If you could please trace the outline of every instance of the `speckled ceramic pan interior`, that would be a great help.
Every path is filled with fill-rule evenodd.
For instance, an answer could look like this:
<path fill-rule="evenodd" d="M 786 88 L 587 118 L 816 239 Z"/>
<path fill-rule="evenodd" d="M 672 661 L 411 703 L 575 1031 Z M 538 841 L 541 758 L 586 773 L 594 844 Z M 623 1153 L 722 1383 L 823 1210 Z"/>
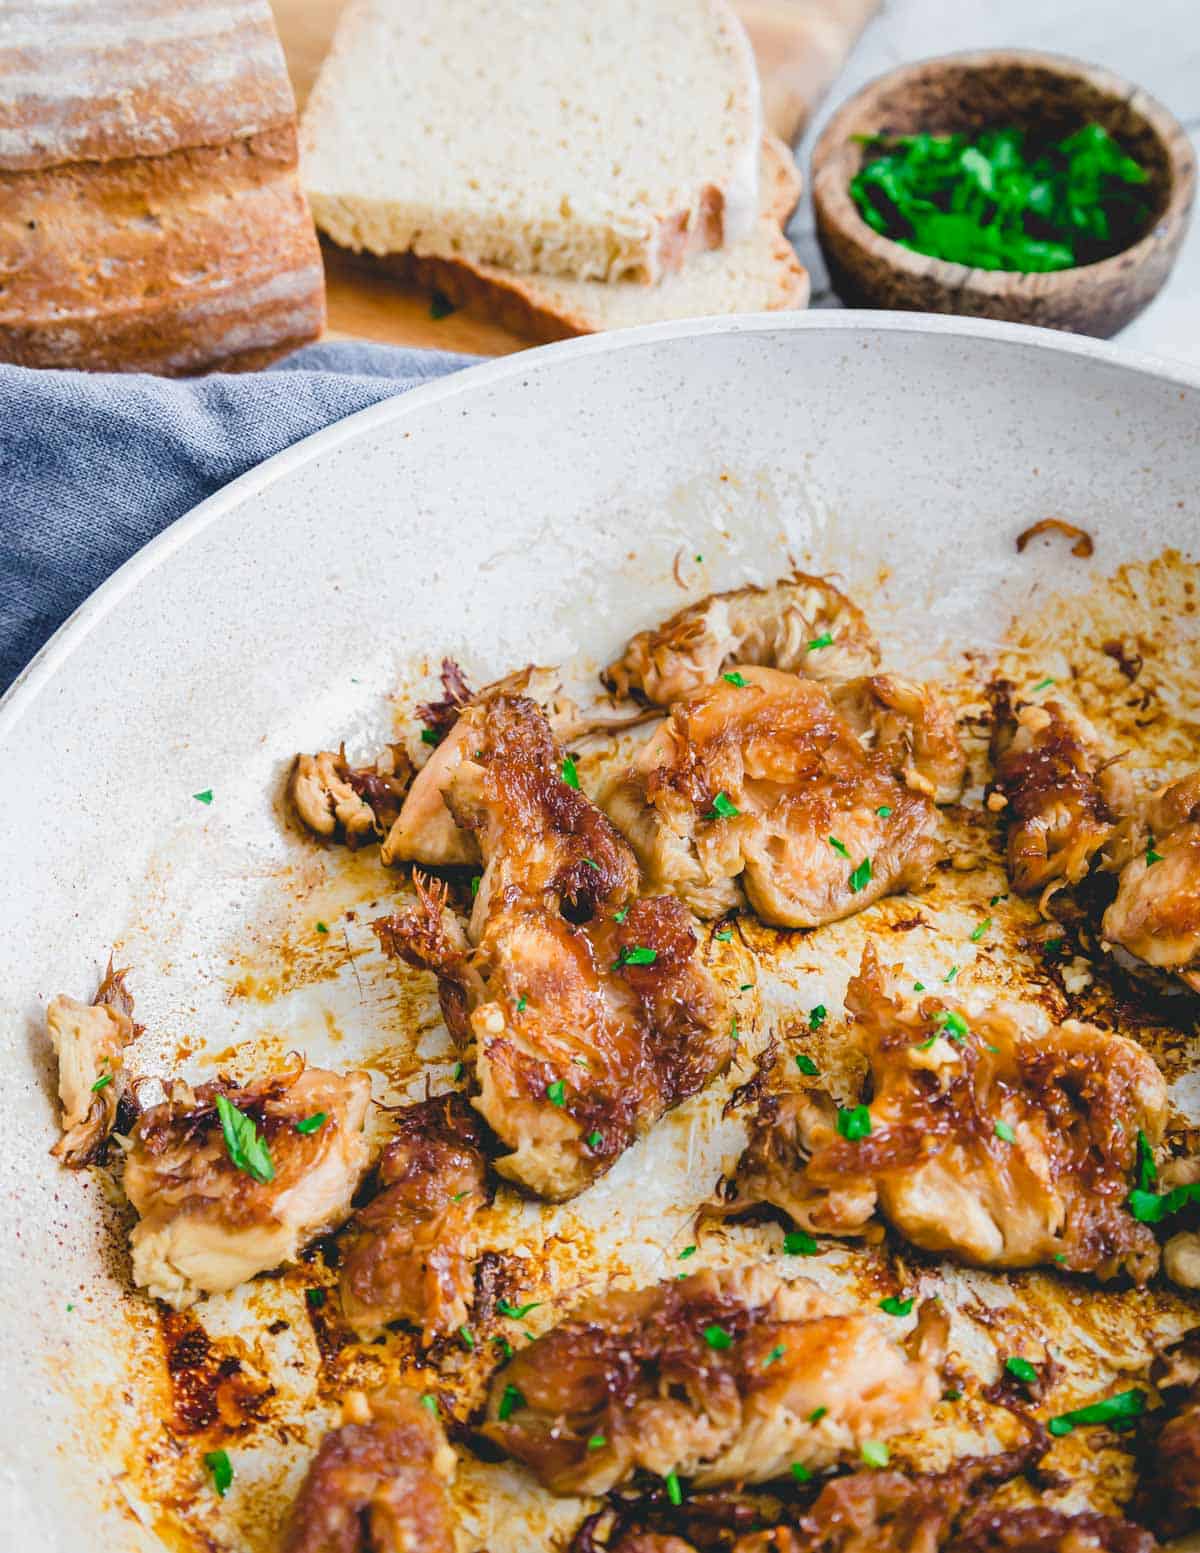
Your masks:
<path fill-rule="evenodd" d="M 994 653 L 1014 615 L 1041 610 L 1055 591 L 1078 595 L 1127 563 L 1200 547 L 1200 384 L 1193 375 L 1094 344 L 1007 326 L 878 314 L 722 320 L 574 341 L 483 366 L 353 417 L 272 460 L 183 519 L 114 577 L 53 640 L 0 707 L 0 1117 L 4 1257 L 0 1265 L 0 1544 L 49 1553 L 167 1547 L 263 1548 L 330 1404 L 308 1373 L 316 1363 L 300 1287 L 284 1279 L 205 1304 L 197 1318 L 276 1393 L 237 1437 L 238 1485 L 219 1505 L 196 1465 L 207 1440 L 172 1423 L 158 1317 L 126 1289 L 118 1204 L 107 1200 L 103 1178 L 69 1175 L 46 1156 L 57 1121 L 42 1011 L 56 991 L 88 999 L 114 945 L 148 1030 L 138 1060 L 153 1072 L 248 1072 L 294 1047 L 333 1064 L 371 1063 L 378 1097 L 407 1093 L 449 1065 L 427 987 L 402 995 L 367 945 L 366 909 L 392 887 L 372 862 L 317 849 L 289 824 L 280 795 L 290 755 L 344 739 L 354 755 L 411 721 L 412 698 L 447 652 L 478 682 L 530 661 L 569 664 L 583 683 L 634 631 L 712 589 L 774 578 L 795 562 L 840 573 L 900 667 L 958 674 L 965 649 Z M 635 1148 L 592 1194 L 553 1213 L 555 1244 L 579 1247 L 575 1285 L 547 1250 L 551 1210 L 512 1206 L 504 1234 L 566 1301 L 608 1269 L 630 1279 L 652 1277 L 737 1136 L 701 1096 Z M 510 1468 L 465 1469 L 460 1487 L 469 1547 L 537 1549 L 577 1511 L 549 1504 Z M 824 953 L 788 963 L 771 997 L 811 1004 L 819 988 L 834 1014 L 868 921 Z M 1085 526 L 1096 540 L 1087 562 L 1051 540 L 1016 555 L 1014 536 L 1051 514 Z M 305 960 L 306 924 L 355 908 L 337 964 Z M 1109 1323 L 1131 1353 L 1145 1332 L 1120 1302 Z M 1185 1318 L 1157 1293 L 1142 1306 L 1173 1331 Z M 1195 615 L 1159 623 L 1195 652 Z M 1189 1063 L 1168 1074 L 1186 1106 Z M 835 1256 L 818 1275 L 834 1283 L 846 1264 Z M 264 1349 L 272 1315 L 291 1324 Z"/>

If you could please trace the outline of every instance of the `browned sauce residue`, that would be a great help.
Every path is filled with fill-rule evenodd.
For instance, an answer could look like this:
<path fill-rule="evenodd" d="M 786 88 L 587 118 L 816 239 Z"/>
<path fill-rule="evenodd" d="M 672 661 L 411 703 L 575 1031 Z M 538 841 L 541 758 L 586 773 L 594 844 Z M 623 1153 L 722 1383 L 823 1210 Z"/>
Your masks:
<path fill-rule="evenodd" d="M 216 1429 L 225 1432 L 244 1432 L 265 1419 L 267 1403 L 275 1394 L 275 1387 L 253 1370 L 236 1340 L 212 1338 L 189 1313 L 170 1311 L 164 1307 L 160 1309 L 160 1326 L 171 1393 L 172 1414 L 171 1425 L 178 1434 L 193 1435 Z"/>

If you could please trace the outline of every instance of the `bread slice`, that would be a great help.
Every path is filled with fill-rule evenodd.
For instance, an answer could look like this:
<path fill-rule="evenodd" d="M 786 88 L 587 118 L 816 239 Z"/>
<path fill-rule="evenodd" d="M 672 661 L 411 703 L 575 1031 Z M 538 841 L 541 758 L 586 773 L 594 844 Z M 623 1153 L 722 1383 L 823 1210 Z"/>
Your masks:
<path fill-rule="evenodd" d="M 726 0 L 488 0 L 350 0 L 304 112 L 301 129 L 302 174 L 317 224 L 341 246 L 381 254 L 404 252 L 581 279 L 654 281 L 682 265 L 691 253 L 737 241 L 753 227 L 757 206 L 757 161 L 761 127 L 760 92 L 750 44 Z"/>
<path fill-rule="evenodd" d="M 800 179 L 790 149 L 770 135 L 763 138 L 760 165 L 760 215 L 751 233 L 727 249 L 695 255 L 681 271 L 650 287 L 630 282 L 603 283 L 517 273 L 497 267 L 406 255 L 386 260 L 390 272 L 444 295 L 452 303 L 498 321 L 513 332 L 546 341 L 669 319 L 732 313 L 804 308 L 809 296 L 809 277 L 781 230 L 799 199 Z"/>
<path fill-rule="evenodd" d="M 108 0 L 99 8 L 26 0 L 0 20 L 0 324 L 0 360 L 32 367 L 156 372 L 171 375 L 257 367 L 319 335 L 324 323 L 324 277 L 316 233 L 299 184 L 294 99 L 267 0 L 180 0 L 148 7 L 137 0 Z"/>

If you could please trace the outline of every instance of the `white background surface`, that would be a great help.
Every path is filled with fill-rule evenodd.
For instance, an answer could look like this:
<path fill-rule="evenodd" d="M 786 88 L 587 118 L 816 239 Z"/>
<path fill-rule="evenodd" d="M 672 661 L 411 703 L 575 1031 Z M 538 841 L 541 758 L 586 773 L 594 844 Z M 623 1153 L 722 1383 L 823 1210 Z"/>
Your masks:
<path fill-rule="evenodd" d="M 1036 47 L 1068 54 L 1112 69 L 1149 91 L 1176 115 L 1200 150 L 1200 0 L 993 0 L 885 0 L 882 12 L 870 25 L 798 149 L 797 158 L 807 184 L 812 146 L 830 113 L 869 80 L 898 65 L 932 55 L 973 48 Z M 1122 345 L 1200 365 L 1200 218 L 1195 215 L 1178 263 L 1160 297 L 1117 338 Z M 803 199 L 788 233 L 813 277 L 813 307 L 837 307 L 815 239 L 811 203 Z"/>

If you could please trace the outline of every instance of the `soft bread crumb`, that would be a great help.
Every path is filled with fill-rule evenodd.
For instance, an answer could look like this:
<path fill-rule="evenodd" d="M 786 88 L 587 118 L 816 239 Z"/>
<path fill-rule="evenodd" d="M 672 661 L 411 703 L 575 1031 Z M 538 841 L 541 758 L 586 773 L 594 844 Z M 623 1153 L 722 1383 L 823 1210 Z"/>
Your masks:
<path fill-rule="evenodd" d="M 725 0 L 609 0 L 600 10 L 580 0 L 502 0 L 481 10 L 448 0 L 351 0 L 306 107 L 301 129 L 302 176 L 317 223 L 341 245 L 382 254 L 405 252 L 587 279 L 652 281 L 682 266 L 689 254 L 743 238 L 756 220 L 761 107 L 754 57 L 743 29 Z M 553 35 L 554 51 L 537 45 Z"/>

